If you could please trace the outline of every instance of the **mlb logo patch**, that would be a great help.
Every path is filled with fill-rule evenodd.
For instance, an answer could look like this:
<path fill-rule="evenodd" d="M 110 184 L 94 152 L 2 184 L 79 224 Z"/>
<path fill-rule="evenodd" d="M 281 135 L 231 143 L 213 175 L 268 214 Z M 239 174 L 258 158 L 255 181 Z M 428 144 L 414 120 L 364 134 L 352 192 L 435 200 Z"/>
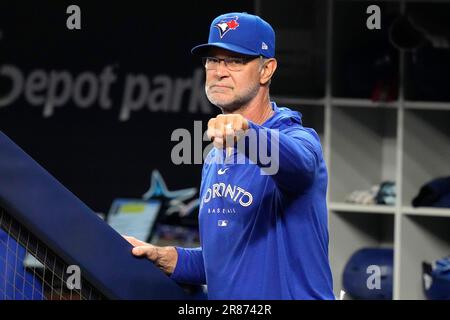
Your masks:
<path fill-rule="evenodd" d="M 227 227 L 228 225 L 228 220 L 218 220 L 218 226 L 221 227 Z"/>

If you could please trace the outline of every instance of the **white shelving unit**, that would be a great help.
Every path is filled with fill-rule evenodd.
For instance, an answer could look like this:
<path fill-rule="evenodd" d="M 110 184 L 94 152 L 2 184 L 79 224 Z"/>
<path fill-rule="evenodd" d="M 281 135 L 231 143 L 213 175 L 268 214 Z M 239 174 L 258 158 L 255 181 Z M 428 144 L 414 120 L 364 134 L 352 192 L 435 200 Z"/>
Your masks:
<path fill-rule="evenodd" d="M 450 209 L 420 207 L 414 209 L 411 203 L 422 185 L 437 177 L 450 175 L 450 101 L 416 101 L 408 98 L 406 93 L 405 55 L 400 52 L 398 65 L 399 81 L 398 99 L 388 102 L 377 102 L 359 97 L 350 97 L 334 94 L 333 82 L 337 80 L 333 64 L 336 54 L 334 45 L 336 9 L 345 2 L 355 5 L 368 5 L 366 0 L 323 0 L 327 25 L 323 39 L 326 69 L 324 96 L 313 98 L 275 95 L 271 98 L 281 105 L 286 105 L 302 112 L 305 126 L 312 127 L 318 132 L 321 139 L 329 173 L 328 205 L 329 211 L 329 230 L 330 234 L 329 255 L 333 274 L 335 295 L 339 296 L 342 285 L 342 277 L 344 266 L 355 251 L 365 247 L 389 247 L 394 249 L 394 272 L 393 299 L 425 299 L 422 288 L 422 261 L 431 261 L 450 254 Z M 371 186 L 387 180 L 395 181 L 397 194 L 396 205 L 357 205 L 344 202 L 347 195 L 356 190 L 368 190 Z M 271 21 L 277 31 L 277 21 L 271 19 L 271 6 L 265 0 L 256 1 L 257 13 Z M 403 12 L 409 1 L 376 1 L 371 3 L 398 7 L 398 12 Z M 430 2 L 422 1 L 432 5 L 448 5 L 448 1 Z"/>
<path fill-rule="evenodd" d="M 361 212 L 369 214 L 373 213 L 374 214 L 385 214 L 389 215 L 394 214 L 396 210 L 395 207 L 383 205 L 365 205 L 334 202 L 328 203 L 328 209 L 337 212 Z"/>

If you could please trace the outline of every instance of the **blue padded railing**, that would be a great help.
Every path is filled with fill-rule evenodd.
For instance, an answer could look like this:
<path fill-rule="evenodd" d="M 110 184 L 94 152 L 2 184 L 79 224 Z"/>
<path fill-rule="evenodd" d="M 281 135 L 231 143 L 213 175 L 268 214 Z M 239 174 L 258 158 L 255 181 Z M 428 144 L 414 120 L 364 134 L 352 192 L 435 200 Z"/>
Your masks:
<path fill-rule="evenodd" d="M 6 248 L 6 254 L 0 257 L 0 266 L 3 262 L 6 271 L 14 271 L 18 274 L 9 281 L 6 275 L 0 274 L 0 288 L 4 287 L 6 293 L 8 286 L 24 286 L 31 281 L 21 272 L 17 262 L 8 261 L 8 252 L 15 251 L 9 247 L 24 247 L 44 266 L 48 276 L 40 275 L 40 282 L 52 286 L 47 280 L 50 273 L 52 279 L 60 278 L 60 286 L 64 284 L 69 274 L 64 273 L 66 267 L 70 265 L 78 266 L 82 277 L 82 289 L 76 292 L 78 299 L 189 299 L 185 291 L 147 259 L 134 257 L 131 253 L 132 246 L 128 242 L 52 176 L 2 132 L 0 132 L 0 226 L 9 237 L 2 246 Z M 67 294 L 62 295 L 61 288 L 51 288 L 55 294 L 67 298 Z M 18 244 L 11 245 L 15 240 Z M 45 299 L 50 297 L 40 296 Z"/>

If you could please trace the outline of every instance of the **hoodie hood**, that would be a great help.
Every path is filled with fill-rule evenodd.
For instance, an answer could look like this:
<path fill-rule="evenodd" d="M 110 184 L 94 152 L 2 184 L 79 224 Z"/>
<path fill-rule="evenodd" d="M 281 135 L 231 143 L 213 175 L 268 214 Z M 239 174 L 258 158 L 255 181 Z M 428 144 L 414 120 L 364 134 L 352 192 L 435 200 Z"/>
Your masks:
<path fill-rule="evenodd" d="M 297 125 L 302 126 L 302 115 L 299 111 L 294 111 L 286 107 L 278 107 L 275 102 L 271 102 L 272 108 L 274 110 L 274 114 L 267 120 L 261 126 L 269 128 L 283 130 L 293 126 L 293 125 Z"/>

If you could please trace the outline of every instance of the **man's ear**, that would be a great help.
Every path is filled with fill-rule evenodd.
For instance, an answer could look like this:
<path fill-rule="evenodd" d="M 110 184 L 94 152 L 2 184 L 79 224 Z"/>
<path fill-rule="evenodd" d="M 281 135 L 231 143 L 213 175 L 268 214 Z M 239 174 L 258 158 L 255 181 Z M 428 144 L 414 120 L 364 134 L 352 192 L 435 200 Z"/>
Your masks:
<path fill-rule="evenodd" d="M 270 58 L 265 61 L 263 67 L 261 68 L 260 79 L 260 83 L 261 85 L 265 85 L 270 82 L 271 79 L 277 67 L 277 60 L 274 58 Z"/>

